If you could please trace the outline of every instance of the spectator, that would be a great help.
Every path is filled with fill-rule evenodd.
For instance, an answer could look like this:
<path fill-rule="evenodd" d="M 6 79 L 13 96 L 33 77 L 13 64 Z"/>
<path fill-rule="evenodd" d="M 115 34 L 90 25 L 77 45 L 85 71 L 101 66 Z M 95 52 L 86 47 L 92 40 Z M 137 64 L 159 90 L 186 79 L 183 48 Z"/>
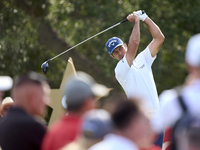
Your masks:
<path fill-rule="evenodd" d="M 12 98 L 10 97 L 5 97 L 7 98 L 3 99 L 2 104 L 0 108 L 0 113 L 1 117 L 5 117 L 7 115 L 8 111 L 12 106 L 13 108 L 14 103 Z"/>
<path fill-rule="evenodd" d="M 48 84 L 43 76 L 35 72 L 29 72 L 16 78 L 15 77 L 13 88 L 11 92 L 13 98 L 15 102 L 14 107 L 10 109 L 8 114 L 0 124 L 0 144 L 2 149 L 5 150 L 17 149 L 22 150 L 40 150 L 41 143 L 46 131 L 45 127 L 39 122 L 35 119 L 39 116 L 43 116 L 45 112 L 46 105 L 49 101 L 49 97 L 50 89 Z"/>
<path fill-rule="evenodd" d="M 83 123 L 81 129 L 81 133 L 77 138 L 76 140 L 70 143 L 60 150 L 86 150 L 90 147 L 96 143 L 101 141 L 105 135 L 111 132 L 112 130 L 112 123 L 110 115 L 108 112 L 102 109 L 94 109 L 89 111 L 84 114 L 83 119 Z"/>
<path fill-rule="evenodd" d="M 148 118 L 145 116 L 137 99 L 128 99 L 124 96 L 125 97 L 117 97 L 120 99 L 116 99 L 116 104 L 114 108 L 111 116 L 113 123 L 114 127 L 114 131 L 104 137 L 103 141 L 100 142 L 96 144 L 89 148 L 89 150 L 139 150 L 139 148 L 145 148 L 150 146 L 153 141 L 152 137 L 152 133 L 150 127 Z"/>
<path fill-rule="evenodd" d="M 199 150 L 200 148 L 200 119 L 199 115 L 195 115 L 187 114 L 178 122 L 174 136 L 176 141 L 177 141 L 177 150 Z"/>
<path fill-rule="evenodd" d="M 165 128 L 172 127 L 176 124 L 177 120 L 179 120 L 186 111 L 192 115 L 200 114 L 200 103 L 199 99 L 200 95 L 200 46 L 200 34 L 199 34 L 192 36 L 188 42 L 186 50 L 185 57 L 186 62 L 189 75 L 186 79 L 186 84 L 182 86 L 184 87 L 179 89 L 176 88 L 172 89 L 163 91 L 160 96 L 161 106 L 160 112 L 156 115 L 152 121 L 152 125 L 153 125 L 155 131 L 158 132 L 162 131 Z"/>
<path fill-rule="evenodd" d="M 81 126 L 82 120 L 81 118 L 84 113 L 90 110 L 95 108 L 95 97 L 98 96 L 102 96 L 108 93 L 109 89 L 102 85 L 96 83 L 93 78 L 89 75 L 83 72 L 77 72 L 77 78 L 73 76 L 69 78 L 64 91 L 64 94 L 66 98 L 67 112 L 68 113 L 59 120 L 50 128 L 45 137 L 42 146 L 42 150 L 57 150 L 61 148 L 67 144 L 73 141 L 79 133 Z"/>

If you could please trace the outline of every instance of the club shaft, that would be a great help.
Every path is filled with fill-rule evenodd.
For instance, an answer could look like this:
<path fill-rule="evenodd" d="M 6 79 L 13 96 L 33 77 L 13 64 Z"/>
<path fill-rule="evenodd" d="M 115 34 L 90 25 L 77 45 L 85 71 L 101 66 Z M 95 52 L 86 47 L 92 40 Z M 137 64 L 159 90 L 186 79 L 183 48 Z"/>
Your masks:
<path fill-rule="evenodd" d="M 62 55 L 67 52 L 80 45 L 93 38 L 111 29 L 129 20 L 126 19 L 122 21 L 104 30 L 90 37 L 83 41 L 68 49 L 57 55 L 49 60 L 47 61 L 50 61 Z"/>

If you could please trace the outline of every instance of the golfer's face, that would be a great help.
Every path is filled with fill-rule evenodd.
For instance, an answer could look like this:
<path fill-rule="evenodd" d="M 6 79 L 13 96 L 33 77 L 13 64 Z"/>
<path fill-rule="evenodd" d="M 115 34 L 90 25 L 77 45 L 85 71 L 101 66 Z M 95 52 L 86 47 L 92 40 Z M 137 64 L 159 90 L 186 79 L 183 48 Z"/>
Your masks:
<path fill-rule="evenodd" d="M 118 61 L 122 59 L 124 56 L 126 52 L 126 51 L 124 46 L 120 46 L 118 47 L 114 50 L 112 54 L 113 58 L 117 59 Z"/>

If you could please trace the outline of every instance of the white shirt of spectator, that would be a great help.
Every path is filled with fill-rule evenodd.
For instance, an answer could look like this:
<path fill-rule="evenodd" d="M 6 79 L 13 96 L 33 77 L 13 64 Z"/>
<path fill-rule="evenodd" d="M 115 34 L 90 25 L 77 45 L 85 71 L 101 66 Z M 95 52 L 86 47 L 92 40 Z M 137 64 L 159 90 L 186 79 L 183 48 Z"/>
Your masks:
<path fill-rule="evenodd" d="M 103 141 L 100 142 L 96 144 L 89 148 L 89 150 L 139 150 L 139 148 L 129 139 L 125 137 L 114 134 L 109 134 L 104 137 Z"/>

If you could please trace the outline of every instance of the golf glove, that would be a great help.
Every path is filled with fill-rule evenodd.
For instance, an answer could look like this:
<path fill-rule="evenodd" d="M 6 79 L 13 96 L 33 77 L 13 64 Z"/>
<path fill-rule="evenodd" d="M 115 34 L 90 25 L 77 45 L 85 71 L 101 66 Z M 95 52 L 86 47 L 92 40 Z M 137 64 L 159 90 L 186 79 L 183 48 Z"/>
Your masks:
<path fill-rule="evenodd" d="M 146 11 L 139 10 L 135 12 L 134 12 L 140 19 L 140 20 L 144 21 L 148 15 L 144 12 Z"/>

